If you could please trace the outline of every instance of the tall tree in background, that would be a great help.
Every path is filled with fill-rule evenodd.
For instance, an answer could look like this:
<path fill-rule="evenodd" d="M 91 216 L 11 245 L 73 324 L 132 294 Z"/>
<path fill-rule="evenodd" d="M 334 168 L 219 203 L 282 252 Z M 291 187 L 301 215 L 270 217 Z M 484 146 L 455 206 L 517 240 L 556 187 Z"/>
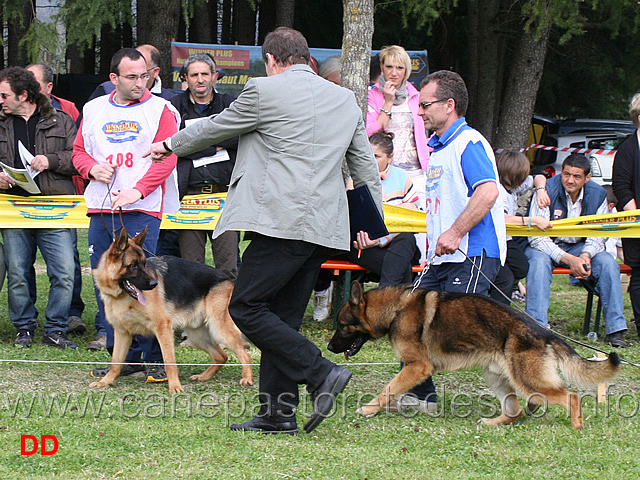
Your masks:
<path fill-rule="evenodd" d="M 161 75 L 162 81 L 165 85 L 169 85 L 171 81 L 171 52 L 170 47 L 171 41 L 175 39 L 178 28 L 179 20 L 181 12 L 181 3 L 174 0 L 137 0 L 137 44 L 151 44 L 160 50 L 162 56 L 161 71 Z"/>
<path fill-rule="evenodd" d="M 343 0 L 343 31 L 342 54 L 341 85 L 353 91 L 357 101 L 363 113 L 363 117 L 366 117 L 367 101 L 367 91 L 369 80 L 369 69 L 371 54 L 371 45 L 374 27 L 374 0 Z"/>

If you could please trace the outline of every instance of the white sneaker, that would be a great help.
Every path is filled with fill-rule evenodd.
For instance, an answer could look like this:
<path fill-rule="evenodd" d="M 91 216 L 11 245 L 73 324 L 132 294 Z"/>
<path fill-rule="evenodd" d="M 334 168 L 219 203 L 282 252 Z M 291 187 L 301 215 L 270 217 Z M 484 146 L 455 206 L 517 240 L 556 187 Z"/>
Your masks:
<path fill-rule="evenodd" d="M 425 400 L 419 400 L 415 395 L 409 394 L 400 394 L 398 397 L 390 402 L 383 408 L 391 412 L 402 412 L 408 410 L 413 410 L 422 413 L 434 415 L 437 413 L 437 402 L 429 402 Z"/>
<path fill-rule="evenodd" d="M 333 281 L 327 289 L 315 293 L 313 301 L 314 308 L 313 315 L 313 320 L 319 322 L 326 320 L 330 315 L 330 309 L 332 297 L 333 289 Z"/>

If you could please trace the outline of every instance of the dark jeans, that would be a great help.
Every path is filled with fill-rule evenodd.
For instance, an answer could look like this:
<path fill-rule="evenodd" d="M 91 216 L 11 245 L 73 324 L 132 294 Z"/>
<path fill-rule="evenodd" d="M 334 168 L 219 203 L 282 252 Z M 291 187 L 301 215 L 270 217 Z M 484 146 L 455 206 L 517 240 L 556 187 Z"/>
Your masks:
<path fill-rule="evenodd" d="M 302 241 L 280 239 L 256 234 L 244 253 L 242 263 L 229 306 L 229 312 L 239 328 L 261 351 L 260 374 L 260 415 L 281 418 L 291 417 L 299 401 L 298 384 L 307 384 L 310 391 L 316 390 L 335 364 L 322 357 L 321 350 L 298 331 L 321 265 L 329 257 L 330 249 Z"/>
<path fill-rule="evenodd" d="M 635 322 L 638 327 L 640 333 L 640 267 L 632 267 L 632 272 L 630 281 L 628 289 L 629 294 Z"/>

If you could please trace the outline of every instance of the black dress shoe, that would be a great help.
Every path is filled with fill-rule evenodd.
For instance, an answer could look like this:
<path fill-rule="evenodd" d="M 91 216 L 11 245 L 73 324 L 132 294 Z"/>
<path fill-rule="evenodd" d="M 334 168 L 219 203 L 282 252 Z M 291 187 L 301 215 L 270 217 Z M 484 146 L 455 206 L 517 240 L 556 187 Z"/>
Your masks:
<path fill-rule="evenodd" d="M 626 348 L 627 344 L 625 341 L 625 334 L 626 330 L 620 330 L 620 331 L 609 334 L 605 336 L 605 342 L 610 343 L 612 347 L 622 348 Z"/>
<path fill-rule="evenodd" d="M 332 369 L 319 387 L 310 395 L 313 401 L 314 411 L 305 425 L 304 429 L 308 434 L 317 427 L 327 416 L 333 407 L 337 395 L 343 391 L 351 378 L 353 372 L 336 365 Z"/>
<path fill-rule="evenodd" d="M 239 424 L 232 424 L 229 428 L 233 431 L 249 431 L 258 432 L 266 434 L 286 434 L 293 435 L 298 433 L 297 425 L 295 420 L 289 421 L 279 421 L 272 418 L 261 416 L 256 416 L 251 419 Z"/>

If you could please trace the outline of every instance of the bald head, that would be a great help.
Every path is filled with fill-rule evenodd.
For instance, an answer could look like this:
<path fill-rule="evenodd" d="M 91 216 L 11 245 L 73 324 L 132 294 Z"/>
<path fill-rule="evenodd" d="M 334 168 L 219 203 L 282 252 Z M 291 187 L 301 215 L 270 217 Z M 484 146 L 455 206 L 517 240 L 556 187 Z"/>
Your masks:
<path fill-rule="evenodd" d="M 146 63 L 147 67 L 147 71 L 150 76 L 146 86 L 147 88 L 151 89 L 154 84 L 156 79 L 160 73 L 161 55 L 158 49 L 152 45 L 148 44 L 144 44 L 137 47 L 136 46 L 136 50 L 140 52 L 144 56 Z"/>

